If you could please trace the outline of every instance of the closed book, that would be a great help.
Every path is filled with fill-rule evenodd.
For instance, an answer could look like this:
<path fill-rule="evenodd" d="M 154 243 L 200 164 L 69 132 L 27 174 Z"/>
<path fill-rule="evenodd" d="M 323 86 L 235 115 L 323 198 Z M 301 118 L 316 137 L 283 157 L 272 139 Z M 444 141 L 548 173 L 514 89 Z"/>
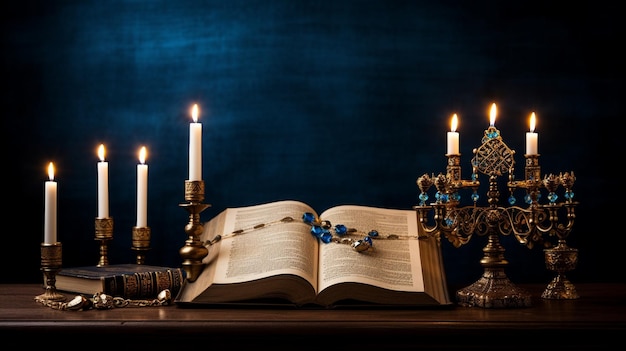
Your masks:
<path fill-rule="evenodd" d="M 167 289 L 175 296 L 182 286 L 185 276 L 184 271 L 180 268 L 133 264 L 117 264 L 115 265 L 74 267 L 61 269 L 56 276 L 56 288 L 63 291 L 89 295 L 101 292 L 116 297 L 120 297 L 128 299 L 147 299 L 156 298 L 160 291 Z"/>

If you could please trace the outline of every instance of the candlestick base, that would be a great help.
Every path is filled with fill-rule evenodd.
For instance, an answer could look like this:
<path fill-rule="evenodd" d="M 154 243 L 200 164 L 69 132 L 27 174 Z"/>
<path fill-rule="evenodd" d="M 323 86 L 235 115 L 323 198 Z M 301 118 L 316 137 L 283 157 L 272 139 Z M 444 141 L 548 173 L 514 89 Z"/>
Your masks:
<path fill-rule="evenodd" d="M 63 301 L 66 299 L 64 295 L 57 292 L 55 284 L 56 284 L 56 275 L 62 266 L 62 246 L 60 242 L 52 244 L 41 243 L 41 270 L 45 276 L 45 292 L 35 297 L 35 300 L 39 302 L 54 301 Z"/>
<path fill-rule="evenodd" d="M 95 218 L 95 240 L 100 241 L 100 257 L 99 261 L 97 265 L 99 267 L 108 266 L 108 242 L 113 239 L 113 218 Z"/>
<path fill-rule="evenodd" d="M 508 278 L 504 272 L 504 268 L 486 268 L 481 278 L 469 286 L 457 291 L 456 295 L 459 305 L 471 307 L 475 306 L 485 308 L 504 308 L 527 307 L 531 307 L 531 295 L 524 290 L 514 285 Z"/>
<path fill-rule="evenodd" d="M 150 244 L 151 232 L 150 227 L 136 227 L 136 226 L 132 228 L 132 245 L 131 249 L 136 251 L 136 263 L 140 265 L 145 263 L 145 255 L 146 251 L 150 250 Z"/>

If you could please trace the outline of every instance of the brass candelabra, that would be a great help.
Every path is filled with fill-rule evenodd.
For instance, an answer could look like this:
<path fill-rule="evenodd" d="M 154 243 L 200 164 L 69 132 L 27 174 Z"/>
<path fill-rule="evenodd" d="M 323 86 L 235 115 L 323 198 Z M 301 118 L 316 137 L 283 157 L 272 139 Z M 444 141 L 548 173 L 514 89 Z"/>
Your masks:
<path fill-rule="evenodd" d="M 443 235 L 457 248 L 469 242 L 473 235 L 487 236 L 487 244 L 483 249 L 484 255 L 480 262 L 485 271 L 476 282 L 456 292 L 457 301 L 460 305 L 493 308 L 527 307 L 531 305 L 530 294 L 512 283 L 504 272 L 508 262 L 504 257 L 505 250 L 500 241 L 499 236 L 513 234 L 519 243 L 531 248 L 539 241 L 550 246 L 550 240 L 544 240 L 546 236 L 558 239 L 558 246 L 545 250 L 547 268 L 559 273 L 541 297 L 548 298 L 576 298 L 575 288 L 563 275 L 564 271 L 572 270 L 577 260 L 577 250 L 567 247 L 565 240 L 570 233 L 574 224 L 576 204 L 573 200 L 572 188 L 575 178 L 573 173 L 550 174 L 542 180 L 538 154 L 525 154 L 525 180 L 516 180 L 514 176 L 514 151 L 505 144 L 498 130 L 492 124 L 484 133 L 481 146 L 473 150 L 471 180 L 464 180 L 461 176 L 460 154 L 446 154 L 447 160 L 446 174 L 431 175 L 425 174 L 419 177 L 416 182 L 420 191 L 419 204 L 413 207 L 417 212 L 421 225 L 429 235 Z M 479 172 L 488 176 L 487 206 L 479 206 Z M 510 194 L 507 207 L 500 206 L 499 178 L 508 172 L 506 186 Z M 471 190 L 470 199 L 473 205 L 461 206 L 460 192 L 463 188 Z M 525 207 L 517 206 L 514 194 L 520 188 L 524 193 Z M 428 191 L 434 183 L 436 188 L 435 201 L 428 204 Z M 559 187 L 564 188 L 564 200 L 559 202 L 556 192 Z M 548 194 L 544 199 L 542 192 Z"/>
<path fill-rule="evenodd" d="M 203 226 L 200 220 L 200 213 L 212 205 L 202 203 L 204 200 L 204 181 L 195 181 L 185 180 L 185 202 L 178 205 L 187 210 L 189 214 L 189 221 L 184 228 L 187 235 L 187 239 L 184 246 L 178 251 L 183 259 L 182 267 L 186 274 L 186 279 L 191 282 L 195 281 L 204 268 L 202 261 L 204 257 L 208 255 L 208 250 L 202 243 L 199 238 L 203 231 Z"/>

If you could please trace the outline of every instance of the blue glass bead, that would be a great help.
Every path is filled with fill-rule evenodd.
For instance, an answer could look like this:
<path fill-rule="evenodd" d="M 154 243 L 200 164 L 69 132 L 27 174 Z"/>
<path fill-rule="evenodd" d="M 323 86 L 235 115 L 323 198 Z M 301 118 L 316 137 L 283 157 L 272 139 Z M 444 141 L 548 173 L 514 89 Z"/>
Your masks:
<path fill-rule="evenodd" d="M 452 218 L 448 217 L 449 218 L 446 218 L 444 222 L 445 222 L 446 226 L 450 227 L 451 226 L 455 223 L 454 222 Z"/>
<path fill-rule="evenodd" d="M 437 191 L 435 195 L 436 200 L 439 201 L 441 200 L 442 194 L 441 192 Z"/>
<path fill-rule="evenodd" d="M 320 226 L 315 225 L 311 227 L 311 234 L 312 234 L 317 237 L 321 237 L 325 230 Z"/>
<path fill-rule="evenodd" d="M 309 224 L 313 223 L 315 220 L 315 216 L 314 214 L 309 212 L 305 212 L 302 217 L 303 222 Z"/>
<path fill-rule="evenodd" d="M 471 177 L 472 181 L 476 181 L 478 178 L 478 174 L 474 173 L 472 173 Z"/>
<path fill-rule="evenodd" d="M 499 136 L 499 132 L 496 130 L 491 130 L 487 132 L 487 137 L 491 139 L 493 139 Z"/>
<path fill-rule="evenodd" d="M 371 237 L 367 236 L 368 237 L 364 237 L 362 240 L 368 244 L 369 246 L 373 246 L 373 241 Z"/>
<path fill-rule="evenodd" d="M 514 196 L 512 194 L 508 199 L 508 201 L 510 205 L 514 205 L 516 202 L 516 200 Z"/>
<path fill-rule="evenodd" d="M 332 234 L 330 232 L 326 231 L 324 231 L 321 236 L 319 236 L 322 242 L 326 243 L 330 243 L 332 239 Z"/>
<path fill-rule="evenodd" d="M 479 198 L 479 196 L 475 191 L 471 196 L 471 198 L 473 202 L 477 202 Z"/>
<path fill-rule="evenodd" d="M 551 203 L 555 203 L 558 198 L 558 195 L 552 192 L 553 193 L 548 194 L 548 199 L 550 202 Z"/>
<path fill-rule="evenodd" d="M 573 199 L 574 195 L 574 192 L 572 191 L 566 191 L 564 197 L 565 195 L 565 198 L 569 200 Z"/>
<path fill-rule="evenodd" d="M 456 201 L 460 201 L 461 197 L 461 196 L 458 192 L 454 192 L 456 193 L 452 194 L 452 198 Z"/>
<path fill-rule="evenodd" d="M 442 194 L 441 199 L 443 202 L 447 202 L 449 201 L 449 197 L 448 194 Z"/>
<path fill-rule="evenodd" d="M 429 197 L 428 194 L 424 193 L 421 193 L 419 196 L 419 198 L 421 201 L 423 203 L 428 200 Z"/>
<path fill-rule="evenodd" d="M 345 235 L 347 232 L 347 228 L 346 226 L 342 224 L 337 224 L 334 229 L 336 234 L 340 236 Z"/>
<path fill-rule="evenodd" d="M 528 194 L 526 194 L 524 198 L 524 199 L 527 204 L 531 204 L 532 201 L 530 195 Z"/>
<path fill-rule="evenodd" d="M 379 234 L 380 233 L 376 230 L 372 230 L 368 232 L 368 236 L 371 237 L 377 237 Z"/>

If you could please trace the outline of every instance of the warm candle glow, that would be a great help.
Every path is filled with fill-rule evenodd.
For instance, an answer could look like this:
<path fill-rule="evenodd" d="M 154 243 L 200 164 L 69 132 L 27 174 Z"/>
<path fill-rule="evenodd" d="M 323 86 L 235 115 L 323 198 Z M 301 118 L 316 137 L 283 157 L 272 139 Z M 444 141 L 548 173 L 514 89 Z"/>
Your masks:
<path fill-rule="evenodd" d="M 497 111 L 496 105 L 497 104 L 493 103 L 490 110 L 490 126 L 495 126 L 495 122 Z"/>
<path fill-rule="evenodd" d="M 145 164 L 146 156 L 146 147 L 144 146 L 142 146 L 139 153 L 139 161 L 141 164 Z"/>
<path fill-rule="evenodd" d="M 458 124 L 458 119 L 457 114 L 454 114 L 451 120 L 451 132 L 456 132 L 456 131 Z"/>
<path fill-rule="evenodd" d="M 105 148 L 103 144 L 100 144 L 99 148 L 98 149 L 98 156 L 100 160 L 100 161 L 104 162 L 105 158 Z"/>
<path fill-rule="evenodd" d="M 198 122 L 198 119 L 199 109 L 197 104 L 194 104 L 192 108 L 191 114 L 192 116 L 193 122 L 196 123 Z"/>
<path fill-rule="evenodd" d="M 535 128 L 536 121 L 536 117 L 535 112 L 532 112 L 531 116 L 530 117 L 530 132 L 534 132 Z"/>
<path fill-rule="evenodd" d="M 54 167 L 53 162 L 50 162 L 48 168 L 48 172 L 49 180 L 52 181 L 54 180 Z"/>

